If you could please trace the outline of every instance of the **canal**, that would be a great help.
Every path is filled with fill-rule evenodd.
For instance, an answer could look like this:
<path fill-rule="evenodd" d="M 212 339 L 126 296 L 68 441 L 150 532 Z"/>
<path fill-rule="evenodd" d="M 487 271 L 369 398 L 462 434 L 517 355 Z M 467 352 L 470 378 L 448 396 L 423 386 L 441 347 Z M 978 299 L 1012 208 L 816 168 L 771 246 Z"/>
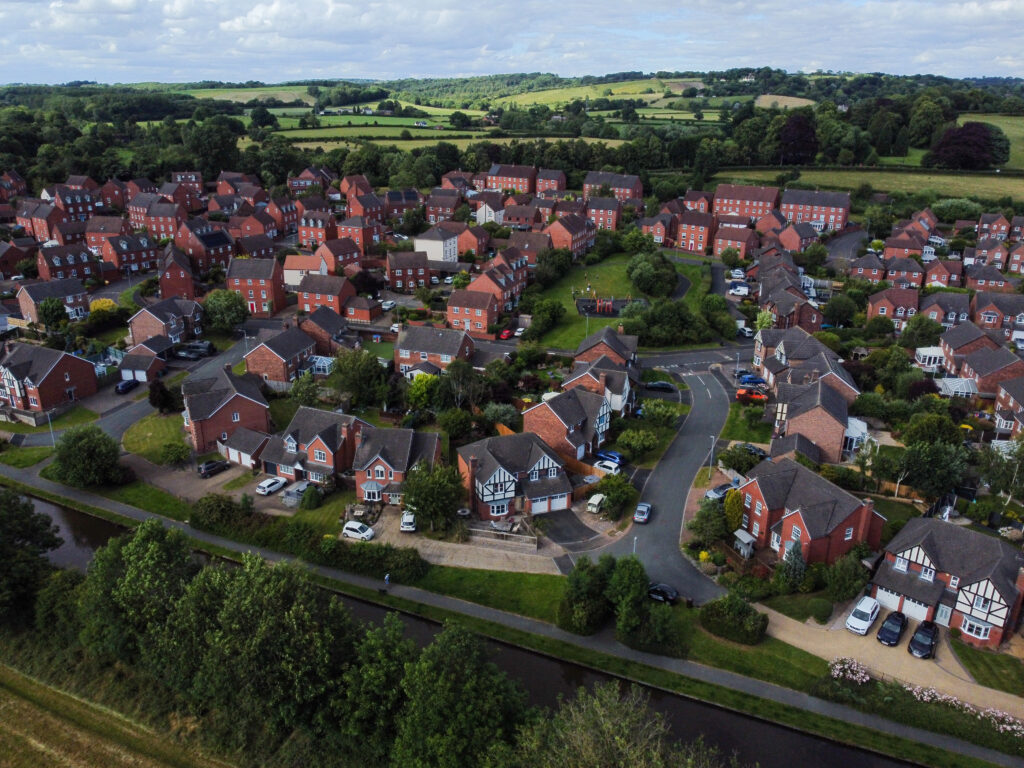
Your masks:
<path fill-rule="evenodd" d="M 727 755 L 735 752 L 743 764 L 759 763 L 760 768 L 837 765 L 846 768 L 893 768 L 910 764 L 843 745 L 677 695 L 645 687 L 653 709 L 663 714 L 677 739 L 688 740 L 703 736 L 706 743 L 715 745 Z M 495 663 L 527 690 L 532 705 L 554 708 L 559 696 L 571 697 L 579 687 L 591 688 L 594 684 L 619 679 L 614 676 L 499 642 L 489 641 Z M 51 554 L 51 561 L 58 566 L 84 570 L 96 549 L 125 529 L 113 523 L 41 500 L 35 500 L 35 509 L 47 515 L 58 525 L 64 544 Z M 402 614 L 409 636 L 422 645 L 429 643 L 438 630 L 438 624 L 416 617 Z M 356 618 L 368 622 L 380 623 L 388 609 L 346 596 L 341 598 Z"/>

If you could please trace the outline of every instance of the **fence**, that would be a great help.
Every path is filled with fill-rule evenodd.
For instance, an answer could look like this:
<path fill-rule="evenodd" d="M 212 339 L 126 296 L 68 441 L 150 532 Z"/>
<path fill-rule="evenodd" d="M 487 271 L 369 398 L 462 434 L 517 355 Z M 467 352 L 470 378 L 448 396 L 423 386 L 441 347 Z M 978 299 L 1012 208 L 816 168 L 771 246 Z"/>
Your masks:
<path fill-rule="evenodd" d="M 478 539 L 484 542 L 491 542 L 514 547 L 526 551 L 536 551 L 539 545 L 538 537 L 534 534 L 527 534 L 497 531 L 490 528 L 481 528 L 469 526 L 467 530 L 471 539 Z"/>

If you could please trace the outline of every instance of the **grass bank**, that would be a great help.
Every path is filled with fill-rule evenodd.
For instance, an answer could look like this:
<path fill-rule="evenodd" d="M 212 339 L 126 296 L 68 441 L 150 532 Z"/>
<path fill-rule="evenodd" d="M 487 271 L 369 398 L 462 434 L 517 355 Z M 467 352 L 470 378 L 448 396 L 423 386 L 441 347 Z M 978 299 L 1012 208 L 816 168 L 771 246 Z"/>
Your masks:
<path fill-rule="evenodd" d="M 757 443 L 769 443 L 772 436 L 772 425 L 760 421 L 748 422 L 746 414 L 750 412 L 763 411 L 763 408 L 752 408 L 733 401 L 730 407 L 726 422 L 720 435 L 721 439 Z"/>
<path fill-rule="evenodd" d="M 32 466 L 49 457 L 53 453 L 54 449 L 49 446 L 26 446 L 24 447 L 9 447 L 0 452 L 0 462 L 9 466 L 23 469 Z"/>
<path fill-rule="evenodd" d="M 1024 696 L 1024 661 L 1010 655 L 973 647 L 960 640 L 951 640 L 951 645 L 956 656 L 978 684 L 1018 696 Z"/>
<path fill-rule="evenodd" d="M 20 422 L 6 423 L 0 424 L 0 431 L 4 431 L 19 434 L 35 434 L 48 432 L 51 426 L 56 431 L 93 422 L 98 419 L 98 414 L 80 405 L 76 405 L 68 411 L 56 418 L 52 419 L 50 423 L 44 422 L 38 426 L 32 426 Z"/>
<path fill-rule="evenodd" d="M 140 456 L 154 464 L 159 464 L 161 451 L 166 443 L 181 443 L 184 439 L 183 424 L 181 414 L 161 414 L 154 411 L 129 427 L 124 434 L 122 441 L 123 447 L 129 452 Z"/>

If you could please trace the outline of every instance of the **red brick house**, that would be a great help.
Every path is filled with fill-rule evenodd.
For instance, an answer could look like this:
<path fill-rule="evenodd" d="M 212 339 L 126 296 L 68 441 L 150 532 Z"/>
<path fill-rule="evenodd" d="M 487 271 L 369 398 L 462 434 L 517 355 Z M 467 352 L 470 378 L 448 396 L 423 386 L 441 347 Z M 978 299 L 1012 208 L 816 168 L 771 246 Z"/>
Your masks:
<path fill-rule="evenodd" d="M 202 335 L 202 306 L 195 301 L 176 297 L 168 297 L 157 303 L 143 308 L 128 320 L 131 344 L 137 344 L 154 336 L 167 336 L 174 344 Z"/>
<path fill-rule="evenodd" d="M 171 173 L 170 178 L 171 182 L 193 190 L 196 194 L 201 195 L 204 190 L 204 179 L 201 172 L 192 170 L 176 171 Z"/>
<path fill-rule="evenodd" d="M 321 166 L 311 166 L 306 168 L 296 176 L 287 178 L 287 185 L 291 194 L 298 195 L 317 187 L 321 190 L 326 190 L 338 177 L 333 171 Z"/>
<path fill-rule="evenodd" d="M 778 235 L 778 240 L 783 247 L 790 251 L 802 252 L 818 241 L 819 235 L 818 231 L 810 224 L 805 222 L 791 224 L 783 229 Z"/>
<path fill-rule="evenodd" d="M 981 240 L 979 240 L 975 246 L 973 263 L 977 264 L 979 263 L 989 265 L 1001 270 L 1008 262 L 1008 249 L 1004 242 L 991 237 Z M 965 250 L 965 263 L 971 263 L 968 254 Z"/>
<path fill-rule="evenodd" d="M 933 621 L 941 626 L 958 629 L 962 640 L 971 645 L 996 648 L 1011 634 L 1018 624 L 1024 599 L 1024 558 L 1019 549 L 999 539 L 935 518 L 911 518 L 886 546 L 883 558 L 871 581 L 871 594 L 884 608 L 902 611 L 909 619 Z"/>
<path fill-rule="evenodd" d="M 138 195 L 145 194 L 157 193 L 158 189 L 157 185 L 149 179 L 140 177 L 128 181 L 124 183 L 125 199 L 130 200 Z"/>
<path fill-rule="evenodd" d="M 158 248 L 155 240 L 148 235 L 121 235 L 108 238 L 103 247 L 101 253 L 103 260 L 112 266 L 123 277 L 131 273 L 146 272 L 160 268 L 164 253 Z"/>
<path fill-rule="evenodd" d="M 183 419 L 185 428 L 197 453 L 205 453 L 216 449 L 218 442 L 225 442 L 237 429 L 244 428 L 265 433 L 270 433 L 270 416 L 269 405 L 262 393 L 259 381 L 255 376 L 234 374 L 226 367 L 209 376 L 189 376 L 182 384 L 184 407 Z"/>
<path fill-rule="evenodd" d="M 927 242 L 926 238 L 914 231 L 903 231 L 888 238 L 884 242 L 883 258 L 887 262 L 892 259 L 916 256 L 922 256 Z"/>
<path fill-rule="evenodd" d="M 944 332 L 940 338 L 939 343 L 944 359 L 943 367 L 951 376 L 959 376 L 963 362 L 967 355 L 982 349 L 995 350 L 1001 345 L 992 337 L 999 332 L 985 332 L 972 322 L 967 321 L 959 324 Z"/>
<path fill-rule="evenodd" d="M 259 458 L 265 472 L 292 481 L 305 480 L 319 484 L 325 483 L 352 469 L 358 434 L 373 427 L 350 415 L 301 406 L 280 436 L 271 436 Z"/>
<path fill-rule="evenodd" d="M 995 408 L 995 425 L 997 433 L 1003 433 L 1005 438 L 1007 432 L 1010 439 L 1016 438 L 1024 428 L 1024 377 L 1000 381 L 998 387 Z"/>
<path fill-rule="evenodd" d="M 283 265 L 283 278 L 286 288 L 290 290 L 296 290 L 304 277 L 308 274 L 323 275 L 333 274 L 327 259 L 324 255 L 316 255 L 321 252 L 319 248 L 315 254 L 307 254 L 291 253 L 286 256 Z"/>
<path fill-rule="evenodd" d="M 51 203 L 63 211 L 67 216 L 69 221 L 86 221 L 94 215 L 97 209 L 96 202 L 90 190 L 79 188 L 72 188 L 65 185 L 56 185 L 50 197 Z"/>
<path fill-rule="evenodd" d="M 496 299 L 500 308 L 504 311 L 510 311 L 517 305 L 522 292 L 526 285 L 526 275 L 528 271 L 527 259 L 513 249 L 507 249 L 482 267 L 481 273 L 472 279 L 467 286 L 467 291 L 489 293 Z M 508 251 L 515 251 L 510 255 Z"/>
<path fill-rule="evenodd" d="M 394 359 L 396 368 L 403 374 L 430 373 L 434 374 L 444 371 L 454 359 L 469 360 L 475 349 L 473 339 L 463 330 L 434 328 L 427 326 L 407 326 L 400 332 L 394 346 Z"/>
<path fill-rule="evenodd" d="M 523 433 L 488 438 L 458 448 L 458 466 L 469 501 L 470 509 L 484 520 L 502 519 L 510 514 L 541 514 L 546 512 L 568 509 L 572 501 L 572 488 L 561 458 L 535 434 Z"/>
<path fill-rule="evenodd" d="M 530 408 L 523 412 L 523 431 L 535 434 L 560 455 L 569 459 L 582 460 L 584 456 L 596 452 L 604 442 L 610 422 L 611 407 L 603 395 L 580 387 L 567 390 Z"/>
<path fill-rule="evenodd" d="M 299 309 L 308 314 L 320 307 L 325 306 L 343 315 L 346 302 L 356 296 L 356 290 L 350 281 L 345 277 L 334 275 L 307 274 L 300 282 L 297 290 Z"/>
<path fill-rule="evenodd" d="M 402 505 L 404 492 L 402 486 L 409 471 L 419 464 L 428 468 L 440 462 L 442 446 L 439 434 L 400 428 L 387 429 L 364 427 L 355 436 L 355 453 L 352 464 L 358 500 L 365 502 L 382 502 L 393 505 Z"/>
<path fill-rule="evenodd" d="M 623 202 L 630 199 L 643 199 L 643 186 L 639 177 L 635 175 L 614 173 L 601 171 L 589 171 L 585 177 L 583 187 L 583 195 L 585 199 L 600 196 L 608 191 L 618 200 Z"/>
<path fill-rule="evenodd" d="M 36 200 L 29 200 L 20 202 L 16 215 L 16 225 L 22 228 L 27 235 L 40 242 L 44 242 L 53 238 L 54 230 L 57 224 L 69 220 L 67 214 L 56 206 Z"/>
<path fill-rule="evenodd" d="M 929 286 L 954 287 L 961 287 L 962 283 L 963 263 L 958 260 L 942 260 L 938 259 L 928 264 L 925 270 L 924 285 Z"/>
<path fill-rule="evenodd" d="M 242 258 L 267 259 L 275 258 L 278 249 L 273 240 L 265 235 L 248 235 L 237 238 L 236 243 L 237 255 Z"/>
<path fill-rule="evenodd" d="M 171 244 L 165 250 L 163 255 L 159 280 L 159 295 L 164 298 L 177 297 L 192 300 L 201 295 L 192 267 L 191 261 L 182 251 Z"/>
<path fill-rule="evenodd" d="M 348 328 L 347 322 L 339 313 L 327 307 L 320 307 L 307 316 L 297 318 L 298 327 L 315 341 L 316 349 L 316 354 L 323 356 L 333 356 L 343 347 L 350 348 Z"/>
<path fill-rule="evenodd" d="M 489 170 L 487 176 L 487 189 L 512 190 L 524 193 L 536 193 L 537 170 L 534 166 L 493 164 Z"/>
<path fill-rule="evenodd" d="M 801 435 L 816 446 L 818 456 L 816 460 L 829 463 L 840 463 L 844 460 L 846 451 L 855 448 L 847 440 L 848 418 L 848 403 L 835 387 L 820 379 L 806 385 L 779 384 L 776 388 L 776 401 L 774 405 L 774 425 L 777 435 L 793 436 Z"/>
<path fill-rule="evenodd" d="M 809 223 L 818 233 L 845 229 L 849 216 L 851 204 L 849 193 L 786 189 L 782 194 L 779 208 L 781 213 L 792 223 Z"/>
<path fill-rule="evenodd" d="M 328 270 L 334 274 L 339 275 L 343 274 L 345 267 L 352 265 L 359 265 L 361 261 L 361 251 L 354 241 L 349 238 L 340 238 L 323 242 L 316 250 L 313 255 L 322 259 L 328 264 Z"/>
<path fill-rule="evenodd" d="M 616 364 L 628 367 L 639 367 L 637 354 L 638 342 L 638 337 L 619 333 L 608 326 L 597 331 L 584 339 L 577 348 L 574 355 L 574 362 L 593 363 L 602 357 L 606 358 Z"/>
<path fill-rule="evenodd" d="M 410 293 L 414 292 L 416 288 L 429 284 L 430 274 L 427 252 L 418 251 L 388 251 L 386 258 L 386 279 L 391 290 L 399 292 Z"/>
<path fill-rule="evenodd" d="M 131 234 L 131 228 L 128 220 L 118 216 L 94 216 L 86 223 L 85 242 L 86 246 L 96 255 L 100 255 L 108 238 L 115 236 Z"/>
<path fill-rule="evenodd" d="M 675 242 L 677 219 L 671 215 L 664 212 L 655 216 L 641 219 L 639 223 L 641 230 L 652 237 L 656 244 L 670 248 Z"/>
<path fill-rule="evenodd" d="M 3 345 L 0 360 L 0 401 L 7 407 L 23 411 L 43 412 L 70 401 L 80 400 L 96 393 L 98 386 L 95 366 L 86 360 L 58 350 L 31 345 L 7 342 Z"/>
<path fill-rule="evenodd" d="M 1006 277 L 995 266 L 980 264 L 976 264 L 965 268 L 964 275 L 964 287 L 977 291 L 1004 292 L 1015 292 L 1018 280 Z"/>
<path fill-rule="evenodd" d="M 277 238 L 280 234 L 278 230 L 276 220 L 265 210 L 257 210 L 256 212 L 238 222 L 237 231 L 232 233 L 236 238 L 247 236 L 260 235 L 264 235 L 273 240 Z"/>
<path fill-rule="evenodd" d="M 462 193 L 473 188 L 473 181 L 474 173 L 460 170 L 453 170 L 442 175 L 441 180 L 441 188 L 456 190 Z"/>
<path fill-rule="evenodd" d="M 997 240 L 1007 240 L 1010 233 L 1010 223 L 1002 213 L 984 213 L 979 218 L 976 231 L 978 240 L 980 241 L 986 238 L 993 238 Z"/>
<path fill-rule="evenodd" d="M 368 222 L 379 224 L 385 219 L 386 205 L 384 200 L 374 193 L 348 197 L 347 217 L 361 217 Z"/>
<path fill-rule="evenodd" d="M 996 398 L 1000 381 L 1024 376 L 1024 361 L 1004 346 L 991 349 L 980 349 L 965 355 L 960 371 L 960 377 L 968 379 L 972 379 L 976 385 L 979 397 L 986 398 Z"/>
<path fill-rule="evenodd" d="M 23 177 L 16 171 L 12 170 L 7 170 L 0 177 L 0 201 L 8 201 L 15 197 L 21 197 L 27 195 L 27 184 Z"/>
<path fill-rule="evenodd" d="M 126 185 L 118 179 L 109 179 L 100 189 L 98 195 L 98 199 L 102 200 L 104 209 L 108 211 L 115 210 L 124 210 L 129 197 Z"/>
<path fill-rule="evenodd" d="M 923 283 L 924 269 L 917 260 L 907 257 L 896 257 L 886 261 L 886 280 L 895 285 L 909 285 L 919 288 Z"/>
<path fill-rule="evenodd" d="M 1012 273 L 1019 274 L 1024 272 L 1024 243 L 1020 243 L 1010 249 L 1007 256 L 1008 263 L 1007 270 Z"/>
<path fill-rule="evenodd" d="M 538 208 L 532 205 L 509 204 L 503 209 L 503 225 L 512 229 L 525 230 L 531 230 L 543 226 L 545 219 Z"/>
<path fill-rule="evenodd" d="M 41 323 L 38 311 L 38 305 L 48 298 L 57 298 L 62 302 L 71 321 L 83 319 L 89 314 L 88 295 L 80 279 L 71 277 L 21 285 L 15 295 L 23 318 L 31 322 Z"/>
<path fill-rule="evenodd" d="M 55 225 L 53 229 L 53 240 L 56 244 L 65 245 L 75 245 L 85 243 L 86 237 L 87 221 L 74 220 L 67 222 L 60 222 Z"/>
<path fill-rule="evenodd" d="M 423 196 L 415 189 L 408 188 L 404 189 L 391 189 L 383 194 L 385 208 L 384 217 L 388 219 L 401 219 L 405 212 L 420 207 L 423 203 Z"/>
<path fill-rule="evenodd" d="M 231 260 L 226 277 L 226 288 L 243 297 L 251 317 L 268 318 L 285 307 L 286 297 L 284 282 L 284 270 L 282 264 L 275 258 L 251 259 L 236 259 Z"/>
<path fill-rule="evenodd" d="M 543 232 L 551 238 L 552 247 L 565 249 L 570 251 L 574 258 L 578 258 L 594 245 L 596 233 L 596 228 L 592 221 L 576 215 L 570 214 L 553 222 L 546 227 Z"/>
<path fill-rule="evenodd" d="M 471 252 L 477 256 L 487 253 L 490 243 L 490 235 L 487 230 L 480 226 L 466 226 L 461 228 L 458 235 L 457 246 L 459 255 L 463 255 Z"/>
<path fill-rule="evenodd" d="M 1020 242 L 1024 237 L 1024 215 L 1017 215 L 1012 218 L 1010 223 L 1009 240 L 1013 242 Z"/>
<path fill-rule="evenodd" d="M 748 472 L 748 480 L 737 488 L 743 499 L 743 515 L 741 527 L 749 541 L 758 549 L 769 548 L 782 560 L 790 548 L 799 547 L 805 563 L 833 563 L 863 541 L 874 549 L 878 549 L 885 518 L 876 511 L 871 499 L 859 499 L 793 460 L 783 458 L 763 461 Z"/>
<path fill-rule="evenodd" d="M 849 267 L 849 273 L 850 277 L 875 283 L 882 282 L 885 278 L 885 266 L 876 254 L 867 254 L 851 261 Z"/>
<path fill-rule="evenodd" d="M 272 198 L 264 210 L 273 220 L 279 235 L 283 236 L 297 232 L 298 228 L 299 214 L 296 202 L 286 197 Z"/>
<path fill-rule="evenodd" d="M 565 191 L 567 187 L 567 180 L 566 175 L 562 170 L 540 168 L 537 173 L 536 180 L 536 193 Z"/>
<path fill-rule="evenodd" d="M 715 219 L 713 215 L 695 210 L 687 210 L 677 216 L 677 242 L 679 247 L 694 253 L 705 253 L 707 248 L 711 247 L 716 230 Z"/>
<path fill-rule="evenodd" d="M 169 200 L 181 206 L 186 212 L 190 213 L 201 210 L 204 206 L 200 192 L 196 191 L 192 186 L 180 184 L 173 182 L 169 182 L 161 185 L 159 189 L 159 193 Z"/>
<path fill-rule="evenodd" d="M 680 200 L 683 206 L 686 210 L 695 211 L 702 213 L 712 213 L 714 195 L 710 192 L 699 190 L 688 190 Z"/>
<path fill-rule="evenodd" d="M 21 273 L 17 266 L 19 262 L 26 258 L 26 252 L 14 244 L 6 241 L 0 241 L 0 279 L 7 280 Z"/>
<path fill-rule="evenodd" d="M 867 317 L 869 321 L 875 317 L 886 317 L 892 321 L 897 332 L 901 331 L 912 316 L 916 314 L 919 306 L 919 292 L 914 288 L 899 288 L 893 287 L 871 295 L 868 299 Z"/>
<path fill-rule="evenodd" d="M 270 388 L 279 391 L 286 391 L 315 353 L 315 340 L 297 327 L 290 327 L 259 344 L 244 356 L 247 372 L 260 378 Z"/>
<path fill-rule="evenodd" d="M 202 219 L 190 219 L 179 227 L 175 235 L 174 244 L 188 255 L 193 264 L 194 271 L 199 274 L 205 274 L 216 264 L 226 269 L 236 251 L 235 241 L 222 226 Z"/>
<path fill-rule="evenodd" d="M 92 278 L 98 280 L 101 276 L 101 261 L 85 246 L 85 244 L 69 246 L 56 245 L 52 246 L 45 246 L 39 249 L 36 255 L 36 261 L 39 277 L 44 280 L 59 280 L 67 278 L 75 278 L 82 281 Z"/>
<path fill-rule="evenodd" d="M 725 184 L 719 184 L 715 192 L 714 201 L 714 213 L 719 216 L 729 214 L 743 216 L 751 220 L 759 219 L 771 211 L 778 208 L 780 194 L 778 188 Z"/>
<path fill-rule="evenodd" d="M 347 218 L 338 224 L 336 238 L 350 238 L 358 247 L 362 256 L 366 256 L 370 249 L 381 241 L 383 231 L 381 225 L 358 216 Z"/>
<path fill-rule="evenodd" d="M 788 226 L 787 218 L 779 211 L 773 210 L 757 220 L 754 225 L 755 231 L 762 235 L 772 235 L 776 237 Z M 734 217 L 730 215 L 722 217 L 723 221 L 728 220 L 738 219 L 738 226 L 747 226 L 748 220 L 743 217 Z"/>
<path fill-rule="evenodd" d="M 476 338 L 494 338 L 488 329 L 497 323 L 499 316 L 499 302 L 492 293 L 457 289 L 452 291 L 447 304 L 447 323 L 453 329 L 463 330 Z"/>
<path fill-rule="evenodd" d="M 304 212 L 299 220 L 298 233 L 298 241 L 303 247 L 314 249 L 324 242 L 338 238 L 338 226 L 333 214 L 326 211 L 313 210 Z"/>
<path fill-rule="evenodd" d="M 426 221 L 431 224 L 435 224 L 439 222 L 452 220 L 455 211 L 461 203 L 462 198 L 457 190 L 434 188 L 425 201 L 425 211 Z"/>
<path fill-rule="evenodd" d="M 594 224 L 597 229 L 608 229 L 613 230 L 617 229 L 622 210 L 622 204 L 617 198 L 599 197 L 591 197 L 586 200 L 586 216 Z"/>
<path fill-rule="evenodd" d="M 728 248 L 736 249 L 740 259 L 747 259 L 759 245 L 759 238 L 755 231 L 747 228 L 729 227 L 722 227 L 717 230 L 714 239 L 714 254 L 719 255 Z"/>
<path fill-rule="evenodd" d="M 968 321 L 970 309 L 970 298 L 966 293 L 938 292 L 921 298 L 918 312 L 941 324 L 947 329 L 960 323 Z"/>
<path fill-rule="evenodd" d="M 998 329 L 1002 330 L 1006 338 L 1010 338 L 1014 330 L 1024 330 L 1024 295 L 1020 294 L 985 291 L 979 291 L 973 297 L 971 303 L 971 318 L 981 329 Z"/>
<path fill-rule="evenodd" d="M 357 295 L 350 298 L 344 303 L 344 316 L 347 322 L 359 324 L 370 324 L 383 314 L 381 302 L 362 296 Z"/>
<path fill-rule="evenodd" d="M 369 181 L 364 174 L 343 177 L 339 184 L 339 192 L 348 199 L 350 196 L 362 194 L 369 194 L 373 192 L 373 188 Z"/>

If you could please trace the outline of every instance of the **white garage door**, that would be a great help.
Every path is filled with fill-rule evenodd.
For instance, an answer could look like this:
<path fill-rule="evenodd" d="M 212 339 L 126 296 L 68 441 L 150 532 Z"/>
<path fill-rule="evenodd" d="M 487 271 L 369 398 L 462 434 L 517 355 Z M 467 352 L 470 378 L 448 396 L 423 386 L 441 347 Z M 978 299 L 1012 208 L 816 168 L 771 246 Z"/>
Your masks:
<path fill-rule="evenodd" d="M 881 607 L 891 610 L 898 610 L 899 608 L 901 595 L 897 593 L 879 586 L 877 589 L 876 599 L 879 603 Z"/>
<path fill-rule="evenodd" d="M 559 496 L 551 497 L 550 502 L 550 507 L 551 511 L 568 509 L 568 495 L 564 494 Z"/>
<path fill-rule="evenodd" d="M 908 619 L 923 620 L 927 619 L 928 610 L 928 606 L 924 604 L 909 598 L 904 598 L 903 611 Z"/>
<path fill-rule="evenodd" d="M 147 382 L 147 372 L 144 370 L 134 370 L 135 379 L 141 382 Z"/>
<path fill-rule="evenodd" d="M 230 449 L 229 447 L 227 457 L 229 462 L 236 463 L 241 463 L 240 456 L 240 452 L 236 449 Z"/>
<path fill-rule="evenodd" d="M 531 512 L 535 514 L 540 513 L 544 513 L 549 511 L 549 502 L 548 498 L 544 498 L 540 499 L 535 499 L 531 500 Z"/>
<path fill-rule="evenodd" d="M 130 369 L 122 368 L 121 373 L 122 380 L 132 380 L 135 378 L 135 374 L 134 370 Z"/>

